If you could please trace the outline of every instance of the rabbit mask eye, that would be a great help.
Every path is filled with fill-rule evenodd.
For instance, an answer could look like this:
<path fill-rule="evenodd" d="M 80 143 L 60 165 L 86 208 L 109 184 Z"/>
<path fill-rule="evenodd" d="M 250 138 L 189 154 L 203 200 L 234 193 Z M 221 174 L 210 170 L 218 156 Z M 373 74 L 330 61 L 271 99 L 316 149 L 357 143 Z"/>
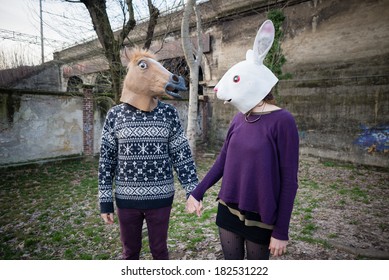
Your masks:
<path fill-rule="evenodd" d="M 234 83 L 238 83 L 240 80 L 240 76 L 237 75 L 233 77 L 233 81 Z"/>

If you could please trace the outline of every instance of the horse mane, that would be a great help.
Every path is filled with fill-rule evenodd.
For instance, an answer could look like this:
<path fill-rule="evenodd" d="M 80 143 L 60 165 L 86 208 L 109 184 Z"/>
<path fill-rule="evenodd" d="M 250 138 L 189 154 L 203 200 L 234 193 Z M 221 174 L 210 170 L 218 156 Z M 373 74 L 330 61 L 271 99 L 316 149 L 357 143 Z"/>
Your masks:
<path fill-rule="evenodd" d="M 136 48 L 132 48 L 128 53 L 126 50 L 125 54 L 130 63 L 136 62 L 140 59 L 145 57 L 153 59 L 156 59 L 156 57 L 154 54 L 147 50 L 143 49 L 139 47 L 134 47 Z"/>

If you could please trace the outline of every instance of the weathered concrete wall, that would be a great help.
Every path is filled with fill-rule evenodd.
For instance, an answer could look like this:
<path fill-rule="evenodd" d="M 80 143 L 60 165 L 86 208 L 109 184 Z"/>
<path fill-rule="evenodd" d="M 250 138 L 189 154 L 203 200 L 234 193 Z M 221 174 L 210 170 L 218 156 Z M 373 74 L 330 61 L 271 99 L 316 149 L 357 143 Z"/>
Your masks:
<path fill-rule="evenodd" d="M 292 112 L 296 118 L 301 138 L 301 153 L 318 156 L 323 158 L 345 160 L 356 163 L 389 167 L 389 64 L 389 5 L 389 1 L 337 1 L 305 1 L 283 8 L 286 19 L 283 27 L 285 34 L 281 47 L 287 60 L 282 71 L 292 74 L 292 80 L 278 82 L 278 104 Z M 213 140 L 223 141 L 228 125 L 236 110 L 219 102 L 211 92 L 212 86 L 232 65 L 244 59 L 246 50 L 251 48 L 259 26 L 266 18 L 265 12 L 252 15 L 227 19 L 209 29 L 213 37 L 211 54 L 206 54 L 212 76 L 209 82 L 208 93 L 213 101 L 213 115 L 212 122 Z"/>
<path fill-rule="evenodd" d="M 334 79 L 302 81 L 282 81 L 279 86 L 280 96 L 283 105 L 294 114 L 300 132 L 300 150 L 302 154 L 313 155 L 323 158 L 345 160 L 355 163 L 376 166 L 388 167 L 389 145 L 389 125 L 388 121 L 389 109 L 388 87 L 389 77 L 363 77 L 345 78 L 335 81 Z M 315 83 L 320 83 L 320 87 L 316 87 Z"/>
<path fill-rule="evenodd" d="M 12 90 L 0 90 L 0 167 L 18 164 L 24 164 L 73 156 L 79 156 L 83 154 L 83 107 L 83 98 L 80 94 L 76 96 L 64 93 L 32 92 Z M 95 108 L 94 112 L 93 135 L 93 150 L 94 154 L 100 153 L 101 133 L 105 118 L 99 110 Z M 187 101 L 164 101 L 177 107 L 182 123 L 186 126 L 188 105 Z"/>
<path fill-rule="evenodd" d="M 282 47 L 287 60 L 283 71 L 292 73 L 293 80 L 280 83 L 279 91 L 282 103 L 295 114 L 301 137 L 301 153 L 327 158 L 346 160 L 355 163 L 389 167 L 389 20 L 389 1 L 310 1 L 285 10 L 287 31 Z"/>
<path fill-rule="evenodd" d="M 12 92 L 8 91 L 0 91 L 0 102 L 1 106 L 0 123 L 0 166 L 18 163 L 26 163 L 41 160 L 82 154 L 82 97 L 51 93 L 23 92 Z"/>
<path fill-rule="evenodd" d="M 19 81 L 13 88 L 18 89 L 32 89 L 36 91 L 61 91 L 61 80 L 62 82 L 61 75 L 61 63 L 48 63 L 46 67 L 40 72 L 29 77 Z"/>

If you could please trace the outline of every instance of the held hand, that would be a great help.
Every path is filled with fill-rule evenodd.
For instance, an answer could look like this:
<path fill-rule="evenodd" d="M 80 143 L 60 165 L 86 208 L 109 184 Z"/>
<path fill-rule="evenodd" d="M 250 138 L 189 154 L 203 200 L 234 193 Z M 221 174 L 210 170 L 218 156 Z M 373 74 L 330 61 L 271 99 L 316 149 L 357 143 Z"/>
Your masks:
<path fill-rule="evenodd" d="M 105 223 L 108 224 L 113 224 L 114 222 L 114 214 L 112 213 L 102 213 L 101 216 Z"/>
<path fill-rule="evenodd" d="M 286 247 L 288 243 L 288 241 L 286 240 L 279 240 L 272 237 L 271 238 L 269 248 L 271 254 L 276 257 L 279 256 L 280 256 L 285 253 L 286 253 Z"/>
<path fill-rule="evenodd" d="M 197 201 L 192 195 L 190 195 L 187 201 L 186 206 L 186 210 L 188 213 L 192 213 L 196 212 L 197 216 L 199 217 L 201 216 L 202 206 L 202 202 Z"/>

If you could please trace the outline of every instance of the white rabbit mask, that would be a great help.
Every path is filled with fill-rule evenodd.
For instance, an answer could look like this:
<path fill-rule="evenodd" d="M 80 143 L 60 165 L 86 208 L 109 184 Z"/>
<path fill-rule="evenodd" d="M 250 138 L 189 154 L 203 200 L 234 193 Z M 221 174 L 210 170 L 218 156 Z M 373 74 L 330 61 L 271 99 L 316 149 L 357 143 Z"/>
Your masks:
<path fill-rule="evenodd" d="M 262 25 L 257 33 L 253 47 L 253 50 L 248 50 L 246 54 L 246 60 L 240 62 L 231 67 L 223 76 L 214 89 L 217 95 L 217 98 L 225 101 L 225 103 L 230 103 L 235 106 L 238 110 L 245 114 L 246 113 L 257 105 L 271 90 L 278 81 L 277 77 L 262 63 L 264 59 L 273 44 L 275 31 L 272 21 L 266 20 Z"/>

